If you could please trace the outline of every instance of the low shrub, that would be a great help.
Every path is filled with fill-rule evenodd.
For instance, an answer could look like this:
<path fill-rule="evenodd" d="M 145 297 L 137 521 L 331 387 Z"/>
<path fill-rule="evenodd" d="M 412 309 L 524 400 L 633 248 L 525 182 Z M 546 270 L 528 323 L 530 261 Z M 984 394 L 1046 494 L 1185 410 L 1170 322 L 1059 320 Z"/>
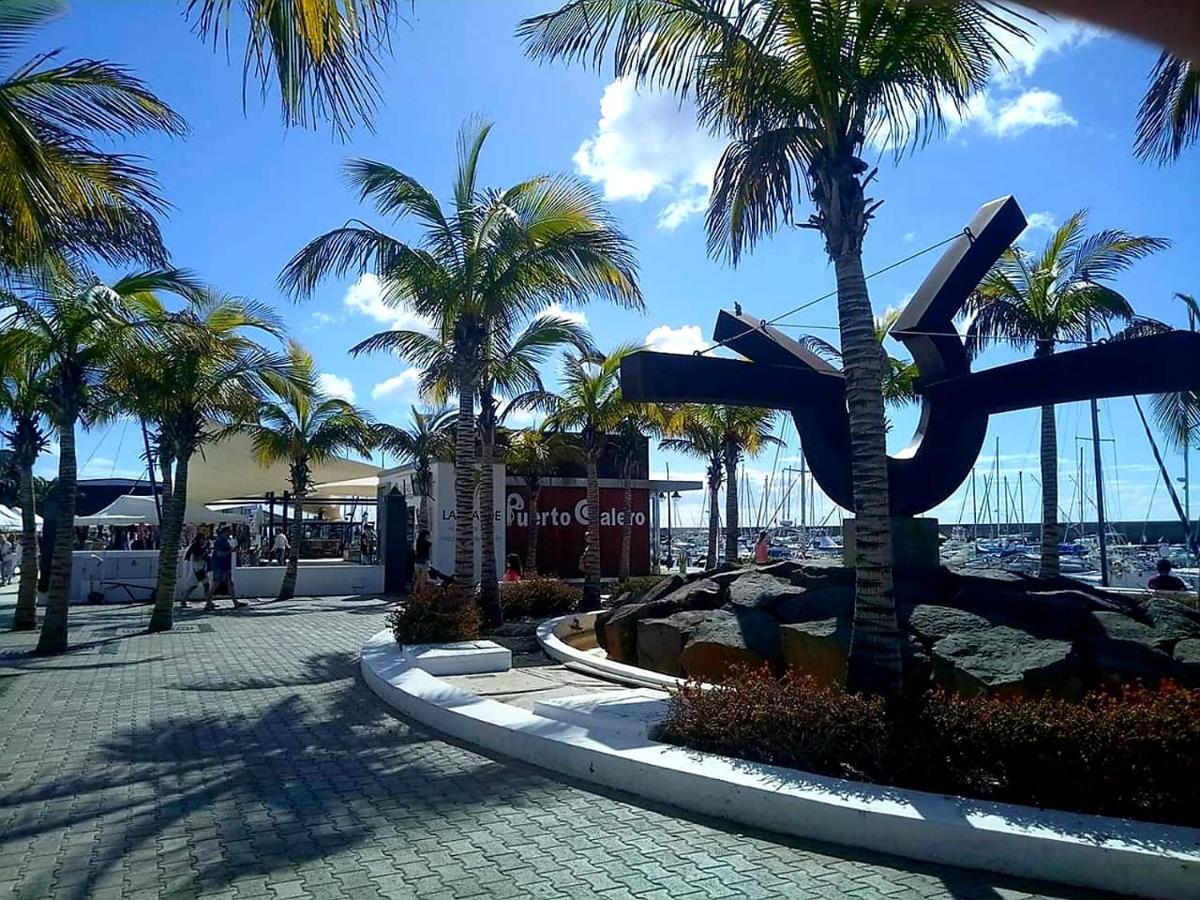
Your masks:
<path fill-rule="evenodd" d="M 616 597 L 627 592 L 639 595 L 647 593 L 665 580 L 672 578 L 671 574 L 658 575 L 637 576 L 618 581 L 613 584 L 611 590 L 611 596 Z"/>
<path fill-rule="evenodd" d="M 402 645 L 454 642 L 472 640 L 479 638 L 482 622 L 482 615 L 472 591 L 460 586 L 435 586 L 427 584 L 408 595 L 402 607 L 389 614 L 388 621 L 397 642 Z"/>
<path fill-rule="evenodd" d="M 1134 685 L 1117 692 L 1096 692 L 1078 703 L 1052 698 L 959 697 L 933 692 L 917 706 L 888 708 L 883 701 L 850 694 L 790 671 L 779 678 L 764 669 L 740 670 L 712 689 L 689 683 L 672 697 L 667 717 L 658 734 L 664 740 L 701 750 L 828 775 L 1022 804 L 1191 825 L 1200 824 L 1200 787 L 1193 773 L 1200 754 L 1200 693 L 1167 683 L 1155 688 Z"/>
<path fill-rule="evenodd" d="M 535 618 L 542 619 L 570 613 L 577 608 L 582 596 L 581 590 L 555 578 L 547 577 L 530 577 L 517 582 L 505 582 L 500 584 L 500 598 L 505 619 L 522 618 Z"/>

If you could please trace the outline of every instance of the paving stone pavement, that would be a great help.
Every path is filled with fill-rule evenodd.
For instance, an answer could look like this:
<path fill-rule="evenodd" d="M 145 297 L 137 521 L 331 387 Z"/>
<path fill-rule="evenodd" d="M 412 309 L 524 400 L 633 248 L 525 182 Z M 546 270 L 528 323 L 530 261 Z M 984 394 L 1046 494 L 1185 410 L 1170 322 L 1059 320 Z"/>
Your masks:
<path fill-rule="evenodd" d="M 181 615 L 176 632 L 154 636 L 135 633 L 149 617 L 146 607 L 72 608 L 72 652 L 50 660 L 28 656 L 36 635 L 0 633 L 0 897 L 461 898 L 637 897 L 641 898 L 892 897 L 1008 898 L 1030 896 L 1082 896 L 1013 880 L 743 832 L 558 779 L 519 762 L 482 756 L 399 718 L 372 695 L 358 676 L 356 651 L 384 622 L 381 601 L 317 599 Z M 0 607 L 0 622 L 7 629 L 11 609 Z"/>

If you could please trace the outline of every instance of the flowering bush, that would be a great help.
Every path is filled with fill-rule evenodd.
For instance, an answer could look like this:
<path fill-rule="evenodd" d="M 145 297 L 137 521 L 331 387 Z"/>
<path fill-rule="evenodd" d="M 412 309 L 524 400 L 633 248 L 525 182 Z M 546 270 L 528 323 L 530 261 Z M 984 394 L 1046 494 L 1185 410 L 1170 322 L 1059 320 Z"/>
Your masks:
<path fill-rule="evenodd" d="M 882 700 L 853 695 L 790 671 L 778 679 L 765 668 L 739 670 L 711 690 L 689 683 L 673 696 L 660 738 L 696 749 L 835 776 L 1023 804 L 1192 825 L 1200 824 L 1200 788 L 1193 773 L 1200 756 L 1200 693 L 1170 684 L 1094 693 L 1077 703 L 1054 698 L 1010 699 L 929 694 L 918 706 L 888 708 Z"/>
<path fill-rule="evenodd" d="M 580 590 L 558 579 L 547 577 L 531 577 L 518 582 L 505 582 L 500 584 L 500 598 L 505 619 L 530 617 L 541 619 L 570 613 L 576 609 L 583 595 Z"/>
<path fill-rule="evenodd" d="M 482 621 L 481 612 L 471 590 L 460 586 L 433 586 L 428 584 L 409 594 L 402 607 L 389 614 L 388 621 L 398 644 L 405 645 L 428 643 L 441 643 L 474 640 L 479 637 Z"/>

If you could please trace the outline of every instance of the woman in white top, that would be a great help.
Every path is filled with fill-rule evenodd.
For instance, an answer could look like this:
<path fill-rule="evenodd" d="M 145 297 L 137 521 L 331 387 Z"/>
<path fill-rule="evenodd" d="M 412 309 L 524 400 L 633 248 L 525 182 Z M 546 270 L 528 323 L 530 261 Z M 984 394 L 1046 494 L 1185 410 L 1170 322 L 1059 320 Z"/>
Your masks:
<path fill-rule="evenodd" d="M 287 555 L 290 548 L 290 544 L 284 532 L 281 530 L 277 532 L 272 545 L 272 553 L 278 565 L 284 565 L 287 560 Z"/>

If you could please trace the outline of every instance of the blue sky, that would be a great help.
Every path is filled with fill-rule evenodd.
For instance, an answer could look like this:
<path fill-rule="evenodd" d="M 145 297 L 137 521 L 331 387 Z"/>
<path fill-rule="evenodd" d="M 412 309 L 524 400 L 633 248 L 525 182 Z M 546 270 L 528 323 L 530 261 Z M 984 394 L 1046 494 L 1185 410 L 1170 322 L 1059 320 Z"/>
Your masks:
<path fill-rule="evenodd" d="M 575 172 L 594 181 L 637 246 L 647 307 L 643 315 L 593 304 L 585 314 L 600 346 L 647 341 L 663 349 L 691 350 L 709 335 L 718 309 L 739 300 L 748 313 L 769 317 L 830 290 L 834 278 L 814 231 L 781 231 L 735 269 L 706 257 L 701 212 L 719 143 L 695 131 L 690 113 L 668 98 L 638 93 L 606 72 L 535 64 L 524 57 L 512 31 L 520 17 L 552 8 L 553 1 L 419 0 L 409 23 L 393 36 L 394 58 L 386 62 L 375 133 L 360 129 L 344 145 L 325 131 L 284 130 L 273 98 L 264 105 L 252 85 L 243 115 L 240 46 L 215 53 L 191 33 L 178 4 L 153 0 L 79 0 L 31 49 L 65 48 L 65 55 L 107 58 L 132 68 L 188 119 L 192 130 L 187 139 L 145 138 L 122 146 L 149 157 L 174 208 L 163 227 L 174 260 L 223 289 L 275 303 L 296 335 L 313 351 L 330 387 L 348 394 L 385 420 L 402 420 L 413 397 L 413 376 L 398 359 L 347 357 L 347 347 L 403 316 L 382 306 L 371 282 L 326 282 L 311 301 L 298 305 L 281 298 L 274 281 L 287 259 L 313 236 L 367 212 L 344 187 L 338 167 L 347 156 L 370 156 L 398 166 L 444 195 L 453 171 L 453 140 L 463 118 L 479 112 L 496 122 L 483 165 L 483 182 L 502 186 L 540 172 Z M 1157 50 L 1068 22 L 1049 22 L 1007 76 L 998 76 L 949 134 L 896 164 L 883 152 L 875 195 L 886 200 L 866 239 L 865 266 L 871 271 L 958 231 L 983 201 L 1014 193 L 1034 225 L 1023 240 L 1036 245 L 1077 208 L 1090 208 L 1092 225 L 1170 237 L 1174 248 L 1137 266 L 1116 284 L 1142 313 L 1184 324 L 1174 291 L 1199 292 L 1200 231 L 1193 212 L 1200 201 L 1200 152 L 1165 170 L 1138 163 L 1131 156 L 1133 115 Z M 1131 400 L 1102 403 L 1101 429 L 1117 443 L 1104 445 L 1112 515 L 1134 520 L 1172 515 Z M 1025 411 L 993 418 L 981 470 L 991 466 L 998 435 L 1002 474 L 1036 473 L 1036 415 Z M 86 476 L 136 474 L 139 436 L 133 426 L 116 426 L 80 436 L 80 461 Z M 936 257 L 932 254 L 870 282 L 876 311 L 902 304 Z M 1059 408 L 1063 506 L 1072 498 L 1076 436 L 1087 434 L 1086 408 L 1072 404 Z M 833 301 L 825 301 L 793 320 L 828 338 L 836 321 Z M 654 473 L 699 478 L 702 466 L 694 461 L 653 453 Z M 888 441 L 895 450 L 907 442 L 916 414 L 898 412 Z M 945 522 L 958 521 L 962 492 L 935 511 Z M 774 463 L 773 454 L 750 463 L 753 483 L 760 484 Z M 1025 480 L 1029 518 L 1036 517 L 1037 490 Z M 698 499 L 683 504 L 685 522 L 699 516 Z M 795 454 L 795 433 L 789 422 L 783 429 L 792 446 L 780 460 Z M 982 364 L 1012 359 L 1012 352 L 994 351 Z M 38 470 L 49 475 L 55 462 L 46 458 Z M 407 224 L 393 231 L 411 237 Z"/>

